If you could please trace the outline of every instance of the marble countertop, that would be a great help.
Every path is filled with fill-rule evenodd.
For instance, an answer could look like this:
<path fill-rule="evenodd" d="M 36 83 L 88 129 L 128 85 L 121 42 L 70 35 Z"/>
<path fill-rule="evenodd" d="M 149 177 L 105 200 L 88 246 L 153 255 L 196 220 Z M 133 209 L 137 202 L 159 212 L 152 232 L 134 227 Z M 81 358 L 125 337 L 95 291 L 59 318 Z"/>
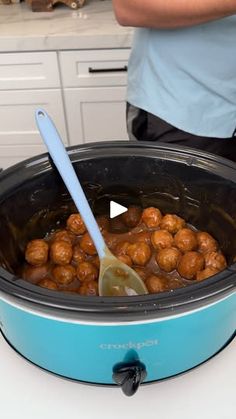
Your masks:
<path fill-rule="evenodd" d="M 52 12 L 32 12 L 31 8 L 24 2 L 12 5 L 0 5 L 0 52 L 38 51 L 53 50 L 108 48 L 123 48 L 131 46 L 133 28 L 122 27 L 116 22 L 112 7 L 111 0 L 87 0 L 84 6 L 77 10 L 73 10 L 66 6 L 61 4 L 57 4 Z"/>

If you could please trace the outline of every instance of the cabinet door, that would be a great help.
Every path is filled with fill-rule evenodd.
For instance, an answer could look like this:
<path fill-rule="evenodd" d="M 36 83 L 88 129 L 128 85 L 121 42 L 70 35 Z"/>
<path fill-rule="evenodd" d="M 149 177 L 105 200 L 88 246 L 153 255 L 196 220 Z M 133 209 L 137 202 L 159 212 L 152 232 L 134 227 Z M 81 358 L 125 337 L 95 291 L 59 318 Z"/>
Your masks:
<path fill-rule="evenodd" d="M 122 86 L 116 87 L 79 88 L 64 89 L 64 93 L 66 108 L 70 144 L 88 143 L 88 142 L 112 140 L 128 140 L 126 128 L 126 87 Z"/>
<path fill-rule="evenodd" d="M 2 91 L 0 95 L 0 167 L 5 168 L 22 160 L 27 158 L 47 151 L 42 139 L 38 131 L 35 120 L 35 110 L 39 107 L 43 108 L 47 111 L 54 121 L 63 140 L 67 145 L 67 137 L 61 93 L 59 89 L 53 89 L 49 90 L 7 91 Z"/>

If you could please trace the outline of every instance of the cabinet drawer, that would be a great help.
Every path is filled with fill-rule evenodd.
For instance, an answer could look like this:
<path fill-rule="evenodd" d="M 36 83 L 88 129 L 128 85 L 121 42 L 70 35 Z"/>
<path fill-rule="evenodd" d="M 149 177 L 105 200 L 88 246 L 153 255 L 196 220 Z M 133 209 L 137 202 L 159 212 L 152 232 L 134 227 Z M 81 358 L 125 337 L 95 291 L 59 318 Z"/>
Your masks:
<path fill-rule="evenodd" d="M 80 87 L 109 86 L 122 86 L 127 84 L 127 72 L 128 58 L 130 53 L 130 49 L 124 49 L 113 50 L 74 51 L 66 51 L 59 54 L 62 77 L 63 85 L 65 87 Z"/>
<path fill-rule="evenodd" d="M 60 85 L 59 71 L 57 61 L 57 56 L 55 52 L 34 52 L 30 53 L 0 53 L 0 90 L 8 90 L 39 88 L 49 88 L 59 87 Z"/>

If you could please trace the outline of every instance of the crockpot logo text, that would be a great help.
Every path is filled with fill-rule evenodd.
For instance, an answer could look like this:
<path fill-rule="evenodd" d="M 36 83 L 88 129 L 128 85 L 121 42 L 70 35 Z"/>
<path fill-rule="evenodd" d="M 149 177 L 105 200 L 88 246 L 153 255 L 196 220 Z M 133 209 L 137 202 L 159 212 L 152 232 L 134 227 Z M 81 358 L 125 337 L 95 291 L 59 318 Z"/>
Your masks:
<path fill-rule="evenodd" d="M 146 347 L 151 347 L 159 344 L 159 341 L 156 339 L 152 340 L 148 340 L 141 342 L 131 342 L 131 341 L 127 343 L 106 343 L 108 344 L 103 343 L 99 345 L 99 348 L 103 350 L 112 350 L 117 349 L 115 350 L 130 349 L 137 349 L 139 350 Z"/>

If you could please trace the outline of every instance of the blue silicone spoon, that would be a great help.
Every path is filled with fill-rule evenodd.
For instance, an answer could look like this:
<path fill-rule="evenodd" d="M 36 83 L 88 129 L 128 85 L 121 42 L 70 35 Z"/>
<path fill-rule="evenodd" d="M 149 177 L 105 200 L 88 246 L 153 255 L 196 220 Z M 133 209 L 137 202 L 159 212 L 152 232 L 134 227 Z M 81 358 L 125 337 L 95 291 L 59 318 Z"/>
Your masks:
<path fill-rule="evenodd" d="M 106 245 L 98 225 L 92 212 L 86 197 L 79 181 L 63 143 L 55 126 L 48 114 L 42 109 L 37 109 L 35 115 L 38 128 L 50 155 L 52 158 L 74 202 L 84 222 L 97 250 L 100 261 L 100 268 L 98 286 L 100 296 L 122 296 L 147 294 L 148 292 L 143 281 L 135 271 L 119 260 L 112 254 Z"/>

